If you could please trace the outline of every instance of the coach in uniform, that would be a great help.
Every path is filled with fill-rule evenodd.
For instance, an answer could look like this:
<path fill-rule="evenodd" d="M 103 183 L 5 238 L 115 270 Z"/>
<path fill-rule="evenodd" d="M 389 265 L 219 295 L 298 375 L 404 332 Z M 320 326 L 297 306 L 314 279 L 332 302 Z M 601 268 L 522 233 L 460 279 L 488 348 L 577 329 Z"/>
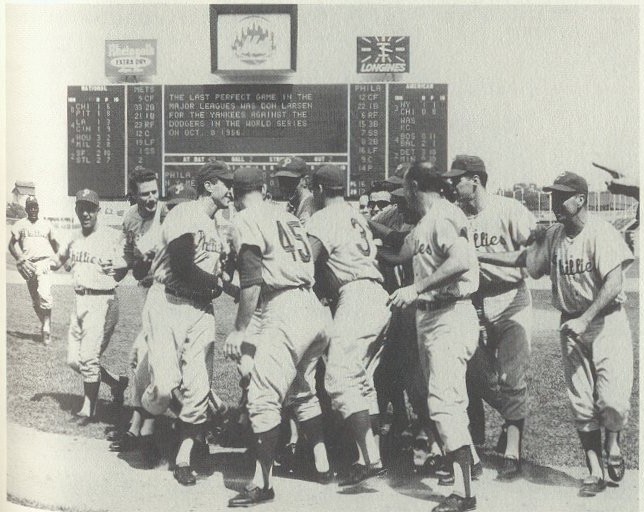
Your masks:
<path fill-rule="evenodd" d="M 241 358 L 243 342 L 249 343 L 248 327 L 259 303 L 261 309 L 259 321 L 261 325 L 251 338 L 256 347 L 255 361 L 248 392 L 248 409 L 255 440 L 256 469 L 253 481 L 237 496 L 229 501 L 230 507 L 244 507 L 272 500 L 274 496 L 271 474 L 278 442 L 282 406 L 292 404 L 301 431 L 313 447 L 324 447 L 323 442 L 320 404 L 315 393 L 315 366 L 327 346 L 325 327 L 328 317 L 311 288 L 313 284 L 313 265 L 311 249 L 304 230 L 298 219 L 277 205 L 264 201 L 265 187 L 262 172 L 255 168 L 242 168 L 235 171 L 233 186 L 236 207 L 240 212 L 233 217 L 233 243 L 237 254 L 241 293 L 234 329 L 227 338 L 224 348 L 226 356 L 237 359 Z"/>
<path fill-rule="evenodd" d="M 502 415 L 505 421 L 498 449 L 504 451 L 504 463 L 499 469 L 499 479 L 512 479 L 520 474 L 521 441 L 525 419 L 528 413 L 528 397 L 526 375 L 529 362 L 532 317 L 531 296 L 524 279 L 524 271 L 517 268 L 503 267 L 482 263 L 480 267 L 480 286 L 472 298 L 481 309 L 480 319 L 487 330 L 487 344 L 479 346 L 468 366 L 468 387 L 471 403 L 482 398 Z M 459 205 L 468 218 L 471 236 L 478 253 L 493 253 L 515 251 L 526 245 L 536 227 L 536 219 L 524 206 L 514 199 L 497 196 L 492 197 L 485 191 L 488 177 L 483 160 L 476 156 L 460 155 L 454 159 L 450 171 L 443 176 L 452 181 Z"/>
<path fill-rule="evenodd" d="M 570 172 L 565 172 L 556 178 L 553 185 L 543 188 L 552 193 L 552 208 L 558 222 L 547 230 L 544 238 L 520 252 L 479 254 L 479 259 L 483 262 L 527 267 L 528 273 L 536 279 L 549 274 L 552 283 L 553 305 L 561 311 L 560 335 L 566 383 L 577 430 L 586 456 L 586 461 L 590 475 L 581 483 L 580 496 L 591 497 L 604 490 L 606 486 L 602 464 L 602 425 L 605 429 L 604 448 L 608 456 L 607 466 L 608 474 L 613 481 L 620 481 L 624 477 L 625 464 L 620 445 L 620 434 L 628 420 L 633 379 L 633 354 L 632 337 L 625 311 L 624 273 L 634 259 L 624 240 L 614 227 L 600 218 L 589 215 L 587 209 L 588 187 L 585 178 Z"/>
<path fill-rule="evenodd" d="M 200 169 L 196 179 L 198 199 L 177 204 L 167 215 L 162 225 L 159 244 L 152 266 L 155 281 L 148 294 L 143 313 L 143 329 L 146 335 L 151 383 L 143 394 L 142 405 L 151 415 L 161 415 L 172 404 L 179 421 L 180 443 L 175 462 L 174 477 L 181 485 L 193 485 L 197 482 L 190 466 L 190 454 L 195 441 L 205 441 L 205 426 L 208 416 L 208 401 L 210 394 L 209 362 L 215 337 L 214 299 L 220 295 L 221 258 L 224 246 L 213 219 L 217 210 L 227 207 L 230 199 L 229 188 L 230 171 L 224 165 L 208 164 Z"/>
<path fill-rule="evenodd" d="M 373 433 L 379 434 L 379 427 L 372 428 L 372 421 L 378 421 L 378 404 L 373 378 L 368 366 L 377 367 L 377 361 L 371 361 L 378 351 L 382 335 L 391 315 L 387 305 L 388 295 L 382 285 L 383 279 L 376 262 L 377 249 L 366 220 L 344 198 L 346 175 L 338 166 L 325 165 L 315 171 L 312 181 L 316 210 L 306 226 L 313 252 L 313 259 L 318 269 L 318 282 L 325 280 L 322 295 L 329 301 L 333 316 L 326 367 L 325 386 L 334 407 L 347 423 L 359 450 L 361 463 L 354 464 L 348 476 L 339 485 L 353 485 L 367 478 L 384 473 L 379 448 Z"/>
<path fill-rule="evenodd" d="M 122 244 L 118 231 L 98 224 L 99 198 L 95 191 L 84 189 L 77 192 L 75 209 L 81 225 L 81 235 L 68 244 L 53 258 L 52 267 L 57 268 L 64 264 L 67 271 L 72 271 L 76 298 L 69 325 L 67 362 L 71 368 L 82 375 L 84 390 L 84 402 L 81 409 L 73 415 L 82 426 L 95 419 L 96 405 L 101 381 L 109 385 L 114 397 L 122 397 L 127 381 L 114 376 L 100 364 L 100 356 L 106 349 L 118 321 L 118 302 L 115 290 L 117 284 L 125 275 L 125 263 L 122 257 Z"/>
<path fill-rule="evenodd" d="M 410 206 L 416 209 L 421 219 L 411 232 L 397 255 L 382 253 L 392 263 L 402 263 L 411 259 L 414 270 L 414 284 L 395 290 L 390 299 L 394 306 L 405 307 L 415 302 L 417 308 L 416 321 L 421 362 L 427 379 L 428 405 L 431 419 L 436 423 L 448 460 L 452 463 L 455 479 L 454 492 L 435 508 L 433 512 L 446 512 L 472 510 L 476 508 L 476 500 L 472 488 L 472 471 L 473 463 L 467 413 L 468 398 L 465 379 L 467 362 L 472 356 L 477 345 L 479 327 L 476 312 L 469 297 L 478 288 L 479 280 L 476 253 L 469 231 L 467 219 L 460 209 L 443 198 L 440 193 L 444 186 L 442 178 L 430 162 L 415 162 L 405 174 L 404 187 Z"/>
<path fill-rule="evenodd" d="M 33 307 L 41 323 L 41 331 L 42 341 L 45 345 L 49 345 L 51 341 L 51 314 L 53 303 L 53 299 L 51 291 L 50 264 L 50 258 L 59 250 L 59 244 L 50 221 L 39 218 L 39 205 L 35 196 L 28 196 L 25 205 L 27 217 L 16 222 L 11 228 L 11 237 L 8 248 L 17 263 L 17 268 L 22 277 L 26 280 Z"/>

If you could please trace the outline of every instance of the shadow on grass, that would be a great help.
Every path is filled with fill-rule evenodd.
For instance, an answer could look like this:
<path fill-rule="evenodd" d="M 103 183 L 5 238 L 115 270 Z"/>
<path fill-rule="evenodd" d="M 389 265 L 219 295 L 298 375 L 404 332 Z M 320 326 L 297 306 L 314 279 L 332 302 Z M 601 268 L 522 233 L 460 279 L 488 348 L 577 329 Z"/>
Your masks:
<path fill-rule="evenodd" d="M 41 344 L 42 339 L 41 338 L 42 335 L 39 333 L 27 333 L 20 331 L 7 330 L 6 332 L 7 336 L 11 336 L 15 338 L 20 339 L 30 340 L 36 343 Z"/>
<path fill-rule="evenodd" d="M 71 416 L 82 408 L 83 396 L 76 394 L 64 393 L 46 392 L 44 393 L 36 393 L 30 399 L 31 402 L 39 402 L 47 398 L 52 399 L 58 403 L 60 410 L 70 414 L 69 422 L 73 422 L 75 417 Z M 122 418 L 127 413 L 128 419 L 131 411 L 127 412 L 128 408 L 124 408 L 110 401 L 103 400 L 99 400 L 96 407 L 96 414 L 94 423 L 105 423 L 109 425 L 118 425 L 122 423 Z"/>

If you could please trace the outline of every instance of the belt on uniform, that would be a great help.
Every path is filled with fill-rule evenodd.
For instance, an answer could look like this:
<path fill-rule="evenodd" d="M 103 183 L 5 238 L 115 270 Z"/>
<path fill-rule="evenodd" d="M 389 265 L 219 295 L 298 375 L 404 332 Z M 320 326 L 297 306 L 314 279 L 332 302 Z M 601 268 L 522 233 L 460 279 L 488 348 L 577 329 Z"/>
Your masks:
<path fill-rule="evenodd" d="M 115 293 L 115 289 L 97 289 L 81 288 L 77 288 L 74 292 L 78 295 L 112 295 Z"/>
<path fill-rule="evenodd" d="M 166 286 L 164 291 L 168 294 L 178 298 L 186 299 L 202 304 L 207 304 L 211 302 L 214 298 L 212 294 L 207 295 L 202 292 L 182 290 L 180 289 L 174 289 Z"/>
<path fill-rule="evenodd" d="M 612 313 L 619 311 L 623 308 L 621 303 L 615 303 L 607 306 L 598 313 L 595 318 L 599 316 L 605 316 Z M 562 318 L 564 322 L 571 319 L 579 318 L 585 312 L 572 313 L 562 312 Z"/>
<path fill-rule="evenodd" d="M 416 301 L 416 307 L 418 310 L 427 312 L 440 310 L 454 305 L 458 303 L 470 303 L 470 299 L 458 298 L 452 299 L 446 299 L 430 301 L 420 300 Z"/>
<path fill-rule="evenodd" d="M 475 293 L 482 297 L 493 297 L 514 290 L 518 289 L 523 284 L 523 280 L 516 282 L 503 282 L 491 284 L 487 285 L 485 288 L 481 288 Z"/>

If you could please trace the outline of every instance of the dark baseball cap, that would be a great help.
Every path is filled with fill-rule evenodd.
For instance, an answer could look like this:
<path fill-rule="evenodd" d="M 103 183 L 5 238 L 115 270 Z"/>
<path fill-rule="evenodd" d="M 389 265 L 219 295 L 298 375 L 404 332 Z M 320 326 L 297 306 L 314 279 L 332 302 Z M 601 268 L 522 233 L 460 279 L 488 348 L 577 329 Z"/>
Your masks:
<path fill-rule="evenodd" d="M 198 187 L 202 186 L 207 181 L 217 179 L 222 181 L 229 185 L 233 178 L 233 174 L 227 163 L 220 161 L 215 161 L 206 164 L 199 169 L 196 178 L 196 183 Z"/>
<path fill-rule="evenodd" d="M 588 186 L 587 182 L 583 177 L 571 172 L 564 172 L 555 179 L 553 185 L 543 187 L 544 191 L 549 192 L 556 191 L 588 195 Z"/>
<path fill-rule="evenodd" d="M 325 188 L 330 189 L 344 189 L 346 182 L 346 174 L 339 166 L 333 165 L 324 165 L 316 170 L 313 175 L 314 183 L 321 185 Z"/>
<path fill-rule="evenodd" d="M 403 187 L 396 189 L 395 190 L 391 192 L 392 199 L 395 198 L 405 198 L 405 192 Z"/>
<path fill-rule="evenodd" d="M 273 175 L 277 177 L 300 178 L 308 173 L 308 168 L 307 163 L 302 158 L 296 157 L 286 157 L 280 161 L 277 167 L 278 171 Z"/>
<path fill-rule="evenodd" d="M 394 173 L 389 176 L 385 181 L 392 184 L 397 185 L 402 185 L 404 181 L 404 177 L 405 173 L 411 165 L 411 163 L 400 163 L 394 171 Z"/>
<path fill-rule="evenodd" d="M 188 185 L 181 183 L 170 186 L 166 195 L 166 203 L 172 205 L 187 201 L 193 200 L 197 198 L 197 194 L 196 190 L 192 187 Z"/>
<path fill-rule="evenodd" d="M 89 189 L 82 189 L 77 192 L 76 197 L 76 203 L 83 202 L 94 204 L 95 206 L 99 206 L 99 198 L 98 194 L 94 191 Z"/>
<path fill-rule="evenodd" d="M 36 197 L 32 195 L 31 195 L 27 197 L 25 203 L 25 207 L 29 205 L 38 205 L 38 201 Z"/>
<path fill-rule="evenodd" d="M 450 171 L 444 174 L 443 177 L 453 177 L 460 176 L 464 174 L 478 174 L 487 176 L 485 165 L 482 159 L 478 156 L 464 155 L 457 155 L 452 163 Z"/>
<path fill-rule="evenodd" d="M 233 188 L 237 191 L 250 191 L 260 189 L 265 183 L 264 173 L 258 167 L 240 167 L 234 172 L 233 179 Z"/>

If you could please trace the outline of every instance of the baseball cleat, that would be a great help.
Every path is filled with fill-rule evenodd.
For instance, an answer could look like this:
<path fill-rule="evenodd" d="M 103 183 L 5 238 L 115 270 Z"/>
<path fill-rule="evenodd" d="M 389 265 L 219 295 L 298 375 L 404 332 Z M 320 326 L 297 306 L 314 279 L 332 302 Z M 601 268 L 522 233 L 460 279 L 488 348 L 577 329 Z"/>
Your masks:
<path fill-rule="evenodd" d="M 583 480 L 579 493 L 579 497 L 593 497 L 597 494 L 601 492 L 606 488 L 606 484 L 605 480 L 596 476 L 591 475 Z"/>
<path fill-rule="evenodd" d="M 465 498 L 452 493 L 441 503 L 432 509 L 432 512 L 462 512 L 474 510 L 476 509 L 476 497 L 469 497 Z"/>
<path fill-rule="evenodd" d="M 317 471 L 316 474 L 316 481 L 322 485 L 326 485 L 332 483 L 335 477 L 333 470 L 329 469 L 329 470 L 325 472 L 321 472 Z"/>
<path fill-rule="evenodd" d="M 381 466 L 371 465 L 368 467 L 359 463 L 354 463 L 346 477 L 338 483 L 340 487 L 355 485 L 370 478 L 384 475 L 386 473 L 386 469 Z"/>
<path fill-rule="evenodd" d="M 187 486 L 191 486 L 196 484 L 196 479 L 194 475 L 190 466 L 177 466 L 173 472 L 174 478 L 182 485 Z"/>
<path fill-rule="evenodd" d="M 262 503 L 271 501 L 274 499 L 275 495 L 273 488 L 265 489 L 261 489 L 257 487 L 246 488 L 246 489 L 233 498 L 229 500 L 228 506 L 232 508 L 239 507 L 248 507 Z"/>
<path fill-rule="evenodd" d="M 128 431 L 122 434 L 109 445 L 109 451 L 116 452 L 126 452 L 136 450 L 139 446 L 139 437 Z"/>
<path fill-rule="evenodd" d="M 607 471 L 609 476 L 613 481 L 618 482 L 622 480 L 624 476 L 625 472 L 625 461 L 623 455 L 613 455 L 608 457 L 607 466 Z"/>
<path fill-rule="evenodd" d="M 513 457 L 507 456 L 503 458 L 503 462 L 502 466 L 498 470 L 497 480 L 505 480 L 507 481 L 512 480 L 520 476 L 521 472 L 521 465 L 520 460 Z"/>

